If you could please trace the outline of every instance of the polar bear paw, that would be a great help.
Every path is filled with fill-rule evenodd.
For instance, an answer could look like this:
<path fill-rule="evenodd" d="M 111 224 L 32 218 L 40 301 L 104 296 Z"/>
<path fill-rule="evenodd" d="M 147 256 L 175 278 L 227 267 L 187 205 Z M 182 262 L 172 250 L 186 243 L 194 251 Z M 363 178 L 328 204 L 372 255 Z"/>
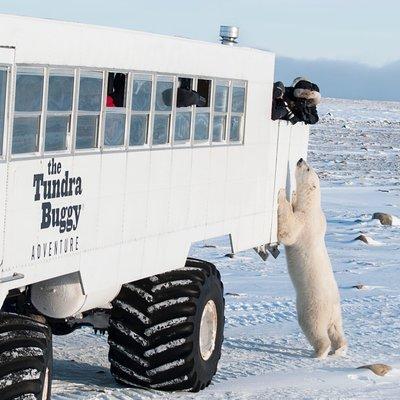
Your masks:
<path fill-rule="evenodd" d="M 348 346 L 346 345 L 343 346 L 335 350 L 333 354 L 335 357 L 346 356 L 348 348 Z"/>
<path fill-rule="evenodd" d="M 327 338 L 322 338 L 315 340 L 313 344 L 315 352 L 315 358 L 323 360 L 324 359 L 326 359 L 331 349 L 331 343 L 329 339 Z"/>
<path fill-rule="evenodd" d="M 283 188 L 281 188 L 278 193 L 278 204 L 282 204 L 286 202 L 287 201 L 286 196 L 286 190 Z"/>
<path fill-rule="evenodd" d="M 319 349 L 315 354 L 315 358 L 321 360 L 325 360 L 327 357 L 330 351 L 330 346 L 325 349 Z"/>

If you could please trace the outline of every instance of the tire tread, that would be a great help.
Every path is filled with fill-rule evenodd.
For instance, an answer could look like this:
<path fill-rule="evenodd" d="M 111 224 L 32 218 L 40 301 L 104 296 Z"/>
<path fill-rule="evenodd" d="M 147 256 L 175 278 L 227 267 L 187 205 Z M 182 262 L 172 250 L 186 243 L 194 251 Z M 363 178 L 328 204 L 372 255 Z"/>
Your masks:
<path fill-rule="evenodd" d="M 193 371 L 194 362 L 192 356 L 193 348 L 194 318 L 196 314 L 197 302 L 205 282 L 212 276 L 219 281 L 223 294 L 223 286 L 218 271 L 213 264 L 203 261 L 189 258 L 184 268 L 164 273 L 137 281 L 123 286 L 120 293 L 114 301 L 110 319 L 109 340 L 110 349 L 109 356 L 112 374 L 117 381 L 127 385 L 145 387 L 164 390 L 186 390 L 197 391 L 209 385 L 211 381 L 201 382 Z M 128 356 L 146 361 L 146 366 Z M 144 340 L 135 340 L 138 335 Z"/>

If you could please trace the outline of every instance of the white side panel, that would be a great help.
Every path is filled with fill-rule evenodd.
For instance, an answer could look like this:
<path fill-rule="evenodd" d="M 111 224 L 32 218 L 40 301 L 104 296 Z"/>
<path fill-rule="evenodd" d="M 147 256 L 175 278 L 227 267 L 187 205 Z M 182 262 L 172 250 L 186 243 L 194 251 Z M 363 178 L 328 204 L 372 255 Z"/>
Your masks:
<path fill-rule="evenodd" d="M 274 209 L 272 221 L 271 236 L 270 243 L 277 243 L 277 193 L 282 188 L 286 189 L 287 199 L 291 198 L 292 193 L 295 189 L 295 169 L 297 161 L 301 158 L 307 159 L 307 152 L 309 131 L 308 127 L 301 123 L 293 125 L 285 121 L 273 121 L 274 128 L 278 133 L 278 145 L 276 171 L 275 196 L 273 205 Z"/>
<path fill-rule="evenodd" d="M 2 272 L 5 265 L 4 262 L 4 230 L 5 210 L 6 194 L 6 190 L 0 190 L 0 263 L 1 261 L 0 273 Z M 0 184 L 2 188 L 6 188 L 7 184 L 7 164 L 4 162 L 0 162 Z"/>
<path fill-rule="evenodd" d="M 4 242 L 5 226 L 4 226 L 6 214 L 7 179 L 7 166 L 5 156 L 8 142 L 7 140 L 9 128 L 9 103 L 7 100 L 5 105 L 4 126 L 0 126 L 0 135 L 3 135 L 2 141 L 3 146 L 0 150 L 0 224 L 0 274 L 2 275 L 5 266 L 4 259 Z M 15 49 L 0 46 L 0 65 L 3 67 L 9 68 L 14 64 L 15 54 Z M 9 72 L 7 82 L 7 98 L 10 98 L 10 74 Z M 0 45 L 7 44 L 2 42 L 1 41 Z"/>
<path fill-rule="evenodd" d="M 10 48 L 6 46 L 2 47 L 0 43 L 0 64 L 14 65 L 15 55 L 15 50 L 14 48 Z"/>
<path fill-rule="evenodd" d="M 83 203 L 81 195 L 75 195 L 75 190 L 71 190 L 72 195 L 44 198 L 43 188 L 40 184 L 36 189 L 35 180 L 60 179 L 60 186 L 68 173 L 69 178 L 74 177 L 73 158 L 62 158 L 60 174 L 49 174 L 48 159 L 20 160 L 9 163 L 7 195 L 7 206 L 5 222 L 5 231 L 4 270 L 9 276 L 13 272 L 23 273 L 26 277 L 26 282 L 32 282 L 50 278 L 79 270 L 79 250 L 88 245 L 85 241 L 89 236 L 79 234 L 80 223 L 84 220 L 88 222 L 90 218 L 83 218 Z M 81 207 L 78 220 L 72 207 Z M 85 192 L 85 179 L 81 176 L 83 183 L 83 196 Z M 68 217 L 68 209 L 71 213 L 71 217 Z M 64 213 L 62 218 L 59 214 L 52 213 Z M 37 189 L 39 194 L 35 200 Z"/>

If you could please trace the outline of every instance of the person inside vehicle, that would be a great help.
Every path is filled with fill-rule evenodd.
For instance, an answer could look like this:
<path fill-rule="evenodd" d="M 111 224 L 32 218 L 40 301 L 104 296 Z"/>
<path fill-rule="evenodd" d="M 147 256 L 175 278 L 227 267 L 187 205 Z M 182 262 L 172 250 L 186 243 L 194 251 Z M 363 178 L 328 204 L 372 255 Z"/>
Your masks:
<path fill-rule="evenodd" d="M 124 107 L 125 97 L 125 82 L 126 78 L 125 74 L 121 73 L 110 73 L 108 79 L 108 89 L 106 103 L 106 107 Z"/>
<path fill-rule="evenodd" d="M 201 107 L 205 107 L 207 102 L 205 98 L 199 95 L 199 93 L 191 89 L 191 78 L 179 78 L 178 83 L 177 95 L 176 102 L 176 107 L 188 107 L 194 105 Z M 166 89 L 162 94 L 163 100 L 166 105 L 172 105 L 172 89 Z"/>

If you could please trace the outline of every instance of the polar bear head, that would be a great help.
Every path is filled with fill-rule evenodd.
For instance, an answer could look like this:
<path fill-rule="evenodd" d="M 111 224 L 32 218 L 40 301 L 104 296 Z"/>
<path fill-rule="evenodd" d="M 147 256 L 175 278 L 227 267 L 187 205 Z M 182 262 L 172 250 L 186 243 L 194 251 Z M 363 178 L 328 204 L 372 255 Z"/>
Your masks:
<path fill-rule="evenodd" d="M 296 165 L 295 178 L 296 176 L 296 202 L 297 208 L 309 209 L 312 205 L 314 207 L 320 205 L 321 199 L 319 178 L 317 174 L 311 166 L 305 161 L 301 158 Z"/>

